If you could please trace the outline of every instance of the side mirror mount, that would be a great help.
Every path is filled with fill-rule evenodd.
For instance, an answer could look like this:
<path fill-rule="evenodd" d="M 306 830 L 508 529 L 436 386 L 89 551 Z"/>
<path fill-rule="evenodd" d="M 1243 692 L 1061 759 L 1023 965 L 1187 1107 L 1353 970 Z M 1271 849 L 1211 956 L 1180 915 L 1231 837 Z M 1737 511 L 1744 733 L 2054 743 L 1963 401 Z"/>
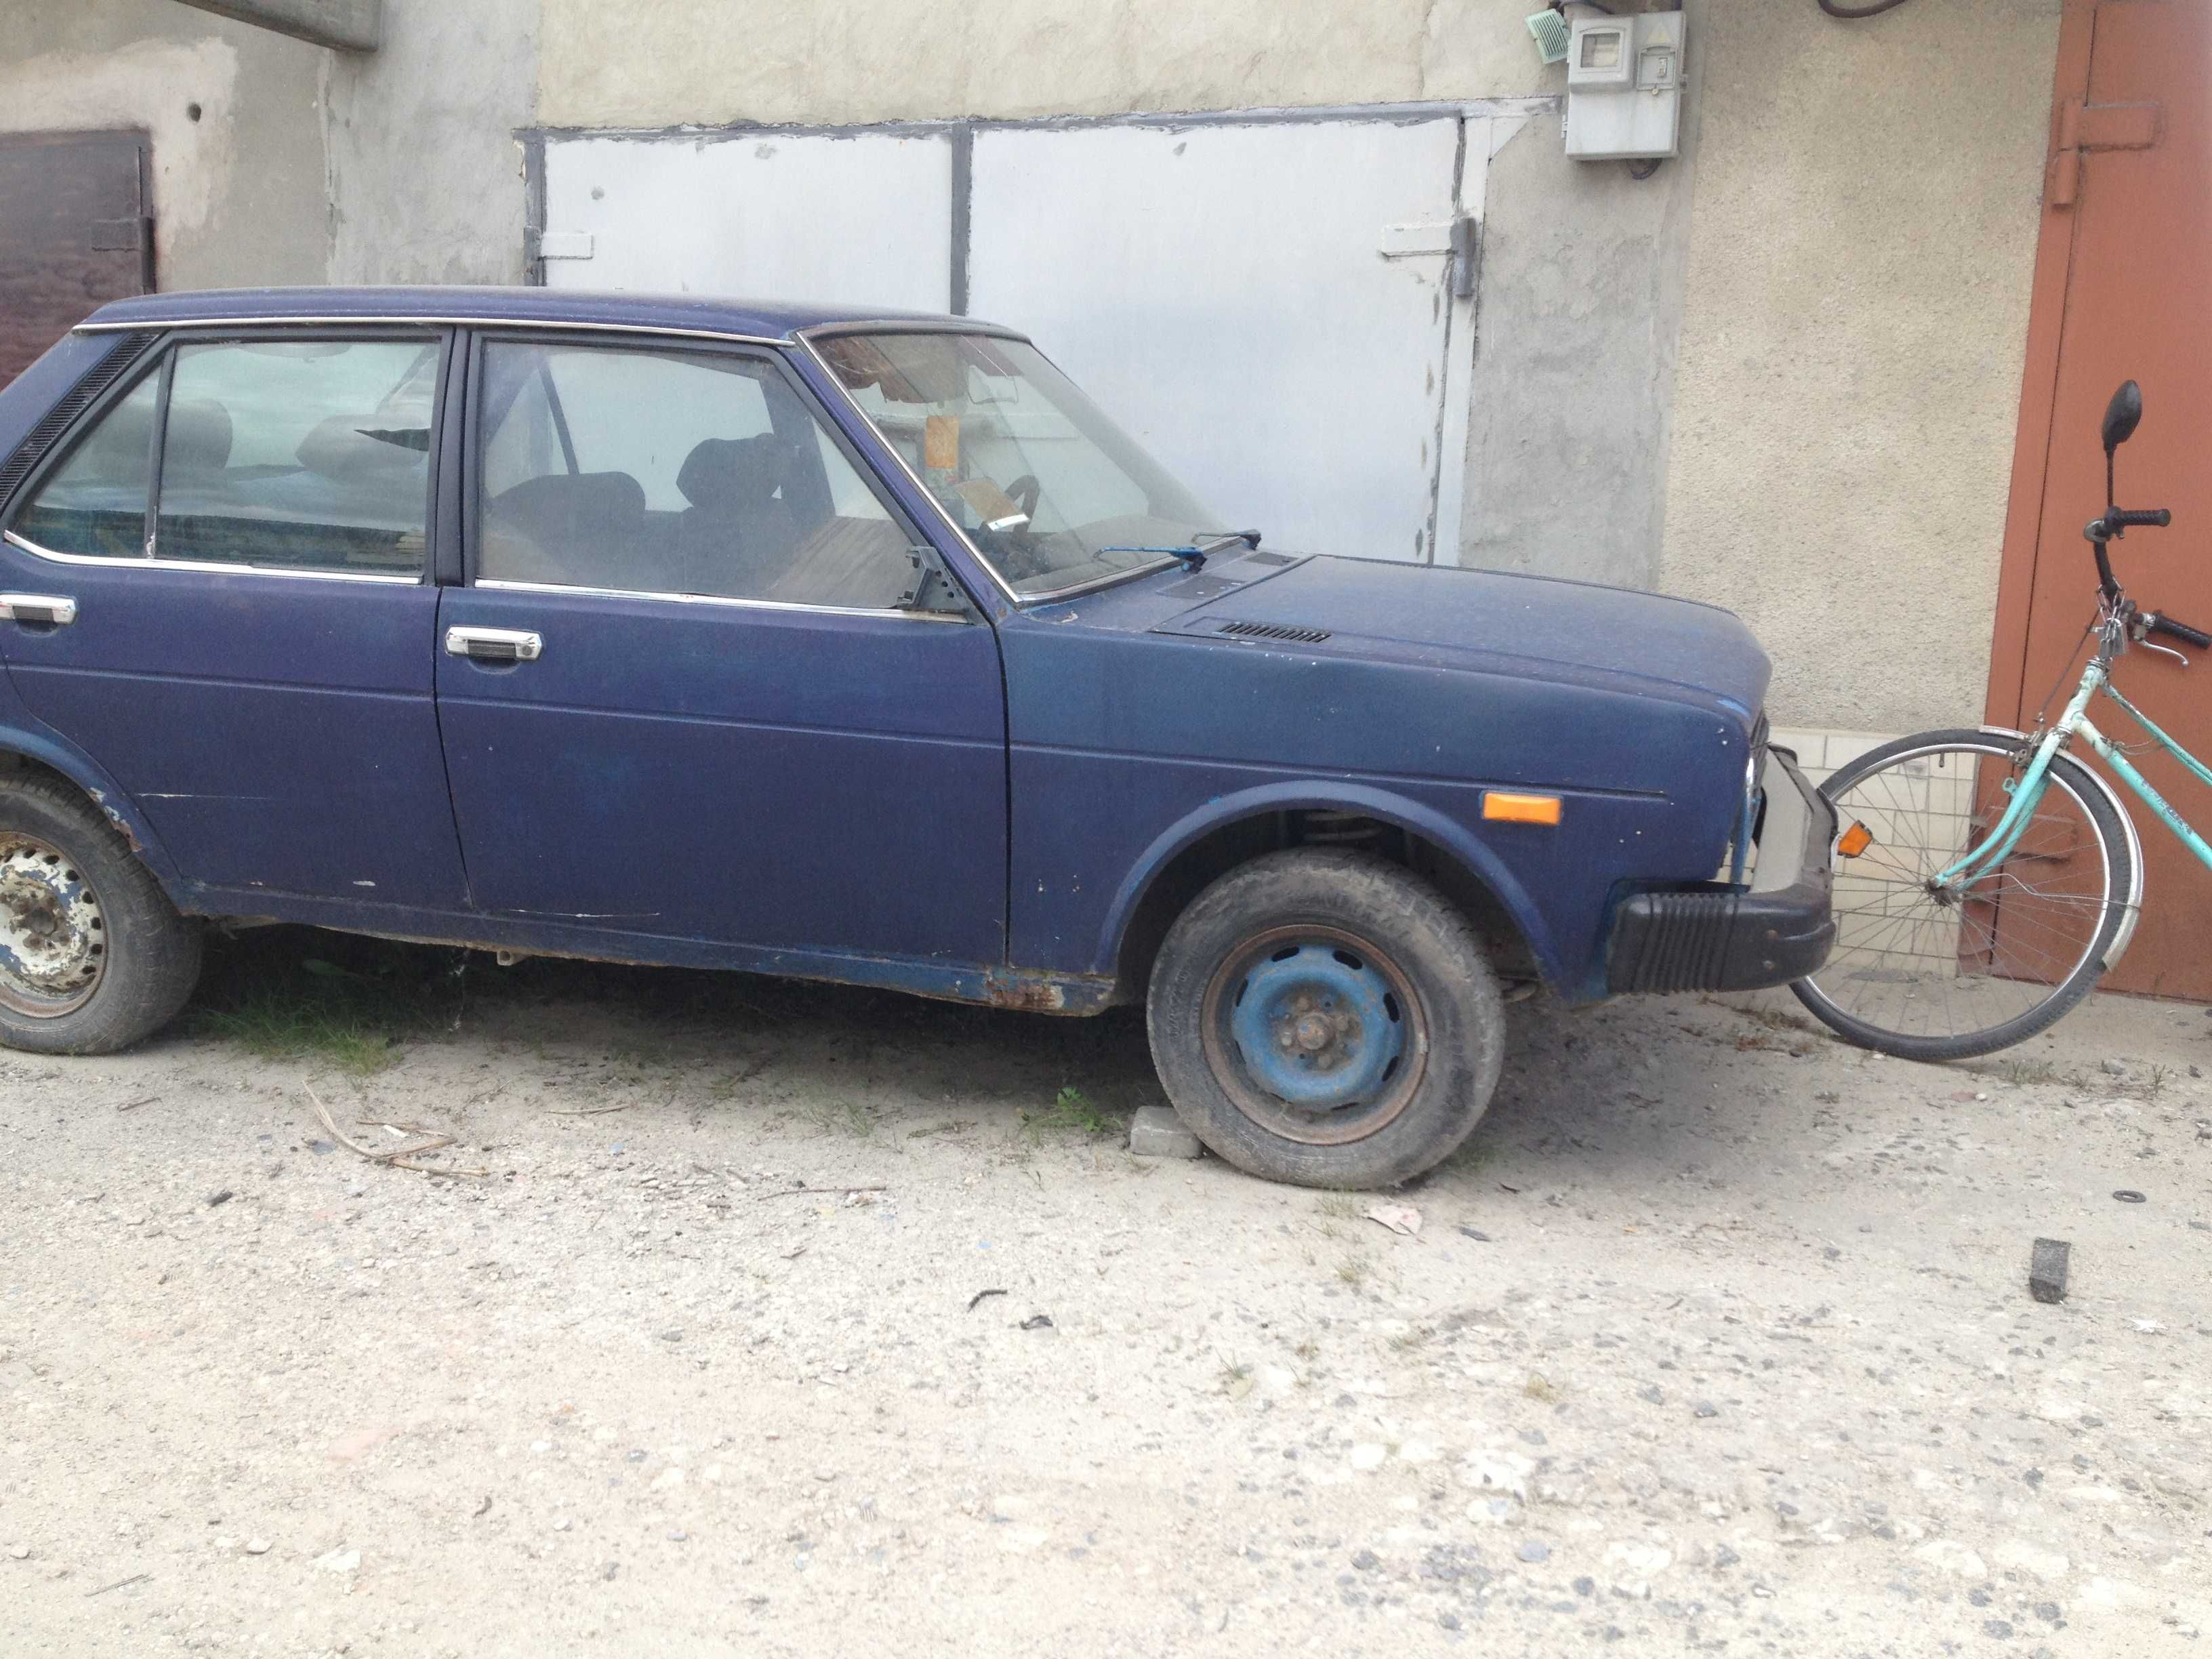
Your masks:
<path fill-rule="evenodd" d="M 2108 457 L 2136 430 L 2142 414 L 2142 395 L 2137 383 L 2130 379 L 2119 386 L 2108 404 L 2103 417 L 2101 433 L 2103 447 Z"/>

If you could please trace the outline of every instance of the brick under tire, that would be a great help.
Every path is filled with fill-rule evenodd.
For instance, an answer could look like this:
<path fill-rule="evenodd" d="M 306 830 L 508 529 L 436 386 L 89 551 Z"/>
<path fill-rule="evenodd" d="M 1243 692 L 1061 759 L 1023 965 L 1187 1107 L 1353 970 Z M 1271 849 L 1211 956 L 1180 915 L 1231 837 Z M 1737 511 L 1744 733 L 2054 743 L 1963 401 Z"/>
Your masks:
<path fill-rule="evenodd" d="M 1300 848 L 1271 854 L 1228 872 L 1203 891 L 1171 927 L 1154 965 L 1146 1003 L 1155 1066 L 1177 1115 L 1209 1149 L 1244 1171 L 1273 1181 L 1331 1188 L 1372 1188 L 1400 1183 L 1435 1166 L 1466 1140 L 1490 1104 L 1505 1046 L 1503 1001 L 1485 950 L 1462 914 L 1426 881 L 1386 860 L 1337 850 Z"/>
<path fill-rule="evenodd" d="M 100 1054 L 126 1048 L 160 1029 L 181 1010 L 198 981 L 203 956 L 200 930 L 177 912 L 153 875 L 106 817 L 69 784 L 42 775 L 21 775 L 0 781 L 0 1042 L 16 1049 L 57 1054 Z"/>

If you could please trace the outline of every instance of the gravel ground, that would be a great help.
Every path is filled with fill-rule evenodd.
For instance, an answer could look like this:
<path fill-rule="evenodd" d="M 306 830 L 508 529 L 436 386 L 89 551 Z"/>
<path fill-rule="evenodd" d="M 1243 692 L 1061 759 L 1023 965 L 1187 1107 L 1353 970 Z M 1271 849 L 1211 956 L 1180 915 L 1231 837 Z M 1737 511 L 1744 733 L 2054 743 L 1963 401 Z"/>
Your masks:
<path fill-rule="evenodd" d="M 1779 1002 L 1632 1000 L 1577 1013 L 1522 1003 L 1498 1103 L 1468 1149 L 1402 1195 L 1423 1221 L 1409 1238 L 1364 1217 L 1371 1199 L 1269 1188 L 1215 1162 L 1139 1162 L 1120 1145 L 1127 1112 L 1157 1097 L 1135 1018 L 1065 1023 L 765 981 L 529 964 L 452 1006 L 365 1079 L 315 1057 L 262 1059 L 206 1024 L 125 1057 L 0 1060 L 0 1652 L 80 1655 L 823 1654 L 889 1636 L 902 1654 L 2201 1654 L 2212 1619 L 2212 1022 L 2197 1008 L 2100 998 L 2014 1057 L 1948 1069 L 1872 1058 L 1808 1034 Z M 453 1131 L 437 1176 L 372 1164 L 331 1141 L 307 1102 L 310 1085 L 350 1137 L 400 1146 L 374 1118 Z M 2026 1291 L 2032 1240 L 2073 1241 L 2071 1295 L 2044 1306 Z"/>

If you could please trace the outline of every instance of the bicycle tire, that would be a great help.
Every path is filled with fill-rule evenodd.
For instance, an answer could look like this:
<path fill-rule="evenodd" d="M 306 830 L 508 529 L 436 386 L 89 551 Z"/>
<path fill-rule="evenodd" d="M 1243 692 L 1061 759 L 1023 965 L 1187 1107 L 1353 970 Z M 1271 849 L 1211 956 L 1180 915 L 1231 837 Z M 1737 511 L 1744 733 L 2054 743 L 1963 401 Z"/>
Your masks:
<path fill-rule="evenodd" d="M 1916 787 L 1925 800 L 1927 779 L 1944 776 L 1943 757 L 1998 763 L 2018 774 L 2032 752 L 2018 739 L 1960 727 L 1914 734 L 1877 747 L 1838 769 L 1820 787 L 1838 806 L 1839 835 L 1873 817 L 1892 829 L 1893 846 L 1871 842 L 1901 872 L 1911 859 L 1918 866 L 1902 876 L 1838 857 L 1838 944 L 1821 969 L 1790 988 L 1808 1010 L 1848 1042 L 1901 1058 L 1932 1061 L 1971 1058 L 2011 1047 L 2045 1030 L 2078 1004 L 2100 980 L 2125 921 L 2135 875 L 2130 837 L 2105 790 L 2081 763 L 2062 754 L 2054 757 L 2035 820 L 2004 862 L 1978 884 L 1970 904 L 1941 901 L 1924 881 L 1993 825 L 1965 811 L 1911 804 Z M 2063 858 L 2027 853 L 2035 833 L 2059 819 L 2045 804 L 2054 791 L 2093 843 L 2102 872 L 2087 871 L 2075 894 L 2041 893 L 2015 872 L 2015 864 L 2063 863 L 2089 847 L 2075 846 Z M 2044 981 L 2022 962 L 2034 928 L 2054 929 L 2056 920 L 2077 922 L 2064 971 Z M 1936 1002 L 1948 1023 L 1959 1001 L 2008 1007 L 2004 1018 L 1935 1030 Z M 1914 834 L 1902 827 L 1917 811 L 1932 844 L 1947 819 L 1962 827 L 1969 839 L 1951 847 L 1907 848 Z M 1877 983 L 1895 987 L 1894 1016 L 1882 1017 L 1863 988 Z M 1948 769 L 1951 790 L 1982 788 L 1978 770 L 1970 784 L 1956 763 Z M 1881 908 L 1845 902 L 1869 890 L 1880 898 Z M 1902 807 L 1875 806 L 1877 781 Z M 1993 908 L 1996 920 L 1979 924 L 1974 906 Z M 1902 927 L 1910 950 L 1890 944 Z M 1925 899 L 1911 897 L 1915 874 Z"/>

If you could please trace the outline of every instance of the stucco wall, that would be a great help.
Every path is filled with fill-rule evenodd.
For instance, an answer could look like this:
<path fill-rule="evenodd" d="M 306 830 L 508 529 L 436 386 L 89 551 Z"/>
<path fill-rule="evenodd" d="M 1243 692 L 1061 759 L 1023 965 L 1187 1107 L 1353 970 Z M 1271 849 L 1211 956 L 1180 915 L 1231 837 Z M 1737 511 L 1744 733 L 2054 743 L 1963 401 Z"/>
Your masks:
<path fill-rule="evenodd" d="M 1833 23 L 1808 3 L 1711 0 L 1702 67 L 1700 149 L 1673 417 L 1661 586 L 1727 604 L 1744 613 L 1777 661 L 1771 705 L 1778 723 L 1892 732 L 1972 720 L 1981 711 L 2020 387 L 2059 10 L 2058 0 L 1923 0 L 1864 23 Z"/>
<path fill-rule="evenodd" d="M 1621 163 L 1567 160 L 1556 119 L 1533 120 L 1491 161 L 1487 185 L 1459 563 L 1638 587 L 1657 585 L 1676 345 L 1684 305 L 1689 228 L 1699 143 L 1703 0 L 1688 9 L 1688 100 L 1684 108 L 1680 155 L 1639 180 Z"/>
<path fill-rule="evenodd" d="M 374 54 L 325 53 L 323 85 L 327 102 L 330 203 L 328 280 L 336 283 L 510 283 L 522 282 L 526 192 L 523 149 L 515 134 L 531 119 L 536 87 L 538 0 L 385 0 L 382 46 Z M 624 7 L 631 15 L 651 9 Z"/>
<path fill-rule="evenodd" d="M 781 3 L 769 0 L 660 0 L 651 5 L 611 5 L 602 0 L 544 0 L 540 118 L 550 125 L 640 126 L 760 121 L 838 123 L 969 115 L 1001 117 L 1350 103 L 1511 94 L 1556 88 L 1558 71 L 1541 70 L 1522 22 L 1532 0 L 848 0 L 844 3 Z"/>
<path fill-rule="evenodd" d="M 324 270 L 325 161 L 317 89 L 319 49 L 160 0 L 10 0 L 0 40 L 0 131 L 38 131 L 135 128 L 150 133 L 157 283 L 166 289 L 322 280 Z"/>

